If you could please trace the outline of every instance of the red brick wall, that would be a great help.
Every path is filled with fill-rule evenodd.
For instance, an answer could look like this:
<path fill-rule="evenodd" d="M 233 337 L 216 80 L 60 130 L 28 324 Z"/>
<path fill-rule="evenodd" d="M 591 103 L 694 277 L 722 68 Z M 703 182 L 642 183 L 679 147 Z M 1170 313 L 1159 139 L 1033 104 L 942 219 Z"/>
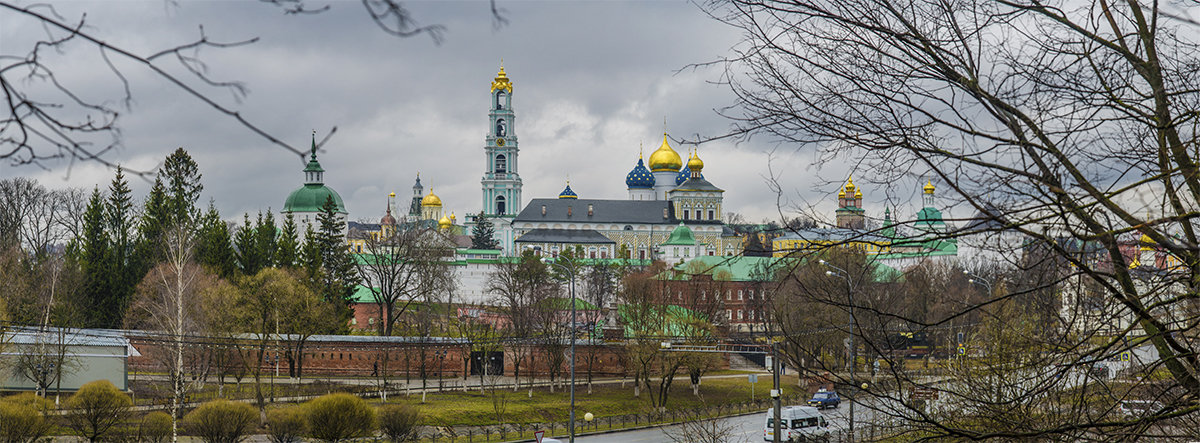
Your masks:
<path fill-rule="evenodd" d="M 464 344 L 408 343 L 373 341 L 371 337 L 348 336 L 346 341 L 310 341 L 304 348 L 303 372 L 305 376 L 371 376 L 378 371 L 385 371 L 394 376 L 419 376 L 423 360 L 427 376 L 460 377 L 471 369 L 464 359 L 464 355 L 469 355 L 469 349 Z M 576 345 L 577 375 L 586 374 L 590 365 L 595 376 L 617 376 L 626 374 L 623 345 L 618 344 Z M 504 349 L 504 375 L 513 376 L 517 356 L 522 357 L 521 371 L 523 376 L 532 372 L 538 376 L 546 376 L 550 372 L 545 351 L 536 346 L 509 346 Z M 154 356 L 163 354 L 166 343 L 145 337 L 130 336 L 130 340 L 143 356 L 129 358 L 130 367 L 135 370 L 162 371 L 166 369 Z M 273 372 L 275 367 L 270 358 L 277 356 L 280 374 L 288 374 L 289 364 L 285 353 L 273 344 L 268 344 L 265 358 L 262 364 L 263 372 Z M 187 347 L 188 358 L 203 359 L 221 345 L 212 343 Z M 241 343 L 242 354 L 249 362 L 257 361 L 257 345 L 251 341 Z M 568 374 L 568 358 L 564 355 L 560 374 Z M 562 352 L 568 352 L 569 347 L 564 346 Z M 722 366 L 727 367 L 727 359 Z"/>

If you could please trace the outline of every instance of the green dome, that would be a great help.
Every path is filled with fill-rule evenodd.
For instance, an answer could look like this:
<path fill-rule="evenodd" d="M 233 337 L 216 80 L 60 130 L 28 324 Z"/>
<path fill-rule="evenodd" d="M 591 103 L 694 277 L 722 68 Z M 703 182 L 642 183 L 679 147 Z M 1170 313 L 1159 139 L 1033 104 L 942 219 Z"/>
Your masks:
<path fill-rule="evenodd" d="M 941 211 L 932 207 L 925 207 L 918 212 L 917 216 L 917 220 L 914 226 L 921 227 L 945 227 L 945 223 Z"/>
<path fill-rule="evenodd" d="M 667 241 L 662 245 L 681 245 L 692 246 L 696 245 L 696 241 L 692 231 L 681 222 L 670 235 Z"/>
<path fill-rule="evenodd" d="M 321 184 L 315 184 L 309 183 L 297 189 L 290 194 L 285 203 L 283 210 L 285 212 L 319 212 L 329 196 L 332 196 L 336 208 L 336 212 L 343 213 L 347 213 L 342 199 L 338 193 L 332 189 Z"/>

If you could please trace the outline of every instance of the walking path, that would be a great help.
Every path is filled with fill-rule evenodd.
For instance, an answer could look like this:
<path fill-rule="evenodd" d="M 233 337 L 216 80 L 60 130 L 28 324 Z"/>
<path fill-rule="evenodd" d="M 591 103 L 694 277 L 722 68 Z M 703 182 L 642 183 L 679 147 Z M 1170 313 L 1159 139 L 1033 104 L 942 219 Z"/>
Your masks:
<path fill-rule="evenodd" d="M 388 378 L 386 388 L 356 393 L 363 398 L 385 398 L 389 396 L 436 393 L 450 391 L 467 391 L 480 389 L 480 377 L 474 376 L 464 380 L 456 377 L 451 379 L 425 379 L 425 388 L 421 388 L 421 380 Z M 302 384 L 327 383 L 354 386 L 384 387 L 384 380 L 358 377 L 326 377 L 297 379 L 284 377 L 274 378 L 275 384 L 282 386 Z M 513 389 L 515 378 L 511 376 L 486 376 L 483 381 L 486 387 Z M 293 403 L 306 401 L 325 394 L 317 394 L 297 396 L 282 396 L 268 399 L 268 403 Z M 627 377 L 594 377 L 592 385 L 607 385 L 633 383 L 633 380 Z M 733 374 L 706 375 L 703 379 L 717 379 L 744 378 L 753 373 L 767 374 L 766 370 Z M 528 380 L 520 382 L 516 389 L 551 386 L 550 380 L 536 380 L 531 384 Z M 136 406 L 133 410 L 142 412 L 168 409 L 169 405 L 152 404 Z M 135 378 L 139 380 L 168 381 L 168 376 L 160 374 L 139 374 Z M 203 401 L 184 402 L 183 408 L 188 409 L 199 406 Z M 553 383 L 564 390 L 570 386 L 568 380 L 559 380 Z M 575 389 L 586 388 L 586 381 L 582 382 L 577 377 Z M 230 399 L 228 400 L 255 403 L 255 398 Z M 262 381 L 266 392 L 271 376 Z M 655 377 L 650 380 L 661 380 L 661 377 Z M 227 383 L 232 384 L 227 377 Z"/>

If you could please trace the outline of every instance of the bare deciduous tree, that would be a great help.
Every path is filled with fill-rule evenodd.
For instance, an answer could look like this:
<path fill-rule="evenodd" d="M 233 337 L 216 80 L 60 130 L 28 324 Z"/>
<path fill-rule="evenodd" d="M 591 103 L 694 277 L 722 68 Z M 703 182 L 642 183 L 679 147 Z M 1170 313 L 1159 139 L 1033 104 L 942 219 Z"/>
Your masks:
<path fill-rule="evenodd" d="M 188 372 L 196 372 L 195 364 L 207 360 L 192 356 L 191 335 L 203 330 L 200 291 L 212 283 L 213 277 L 192 261 L 193 239 L 189 230 L 181 225 L 174 225 L 163 234 L 162 245 L 164 252 L 163 260 L 149 272 L 140 284 L 127 321 L 131 327 L 146 329 L 160 335 L 163 351 L 157 358 L 167 369 L 172 395 L 170 410 L 173 418 L 172 441 L 178 441 L 178 421 L 181 415 L 184 397 L 191 388 L 188 378 Z"/>
<path fill-rule="evenodd" d="M 698 413 L 685 411 L 681 423 L 672 427 L 663 430 L 666 435 L 673 443 L 739 443 L 748 441 L 739 434 L 738 427 L 729 420 L 723 418 L 705 417 Z"/>
<path fill-rule="evenodd" d="M 5 1 L 0 6 L 13 25 L 26 24 L 32 29 L 40 28 L 43 34 L 9 35 L 13 40 L 0 55 L 0 87 L 6 102 L 0 120 L 0 158 L 15 164 L 45 165 L 48 160 L 93 161 L 115 167 L 106 157 L 120 145 L 120 117 L 128 111 L 134 100 L 136 74 L 143 73 L 164 81 L 181 95 L 202 104 L 270 142 L 303 157 L 304 150 L 293 147 L 261 128 L 220 95 L 228 91 L 237 102 L 249 92 L 243 83 L 213 78 L 205 62 L 197 55 L 200 50 L 217 50 L 253 44 L 258 38 L 226 42 L 209 36 L 200 28 L 195 39 L 182 44 L 140 48 L 122 45 L 106 39 L 85 13 L 77 18 L 63 17 L 52 3 L 22 5 Z M 401 38 L 425 34 L 440 42 L 446 28 L 440 25 L 420 25 L 403 3 L 396 0 L 366 0 L 361 3 L 370 20 L 386 34 Z M 88 68 L 105 80 L 116 83 L 122 92 L 116 97 L 93 98 L 60 72 L 66 68 L 56 53 L 71 54 L 82 47 L 101 54 L 97 62 L 73 55 L 66 58 L 93 64 Z M 329 5 L 313 7 L 303 0 L 268 0 L 260 3 L 280 8 L 289 15 L 322 13 L 330 9 Z M 491 9 L 494 24 L 499 27 L 507 22 L 503 10 L 492 3 Z M 152 171 L 130 171 L 148 177 Z"/>
<path fill-rule="evenodd" d="M 925 240 L 988 236 L 1011 267 L 1043 266 L 1038 275 L 1053 276 L 1034 286 L 998 279 L 958 314 L 979 310 L 1002 321 L 1037 322 L 1057 306 L 1034 294 L 1091 287 L 1087 294 L 1061 293 L 1067 311 L 1079 300 L 1093 300 L 1097 317 L 1111 320 L 1106 328 L 1052 312 L 1055 322 L 1019 329 L 1025 350 L 999 362 L 968 351 L 965 360 L 983 365 L 1016 365 L 1003 382 L 1013 406 L 1039 412 L 988 421 L 985 395 L 952 388 L 956 421 L 913 407 L 896 407 L 890 413 L 919 427 L 922 438 L 1102 440 L 1132 435 L 1170 438 L 1190 434 L 1173 421 L 1200 412 L 1200 361 L 1197 357 L 1195 293 L 1200 277 L 1200 238 L 1195 227 L 1200 191 L 1200 169 L 1195 148 L 1200 102 L 1196 23 L 1176 20 L 1197 13 L 1196 2 L 936 1 L 839 0 L 710 2 L 708 12 L 743 31 L 744 40 L 727 59 L 727 79 L 738 99 L 724 113 L 735 121 L 735 135 L 765 135 L 815 151 L 820 164 L 836 161 L 858 165 L 855 175 L 883 184 L 934 180 L 950 197 L 950 203 L 988 223 L 975 230 L 926 232 Z M 1134 373 L 1158 377 L 1154 384 L 1130 378 L 1086 397 L 1059 394 L 1080 392 L 1078 373 L 1132 351 L 1138 344 L 1149 344 L 1147 357 Z M 921 319 L 863 300 L 864 313 L 930 328 L 950 324 L 954 314 Z M 1156 391 L 1154 412 L 1136 418 L 1095 412 L 1112 411 L 1117 401 Z M 899 367 L 893 377 L 898 389 L 922 382 Z M 1024 300 L 1043 307 L 1005 312 L 1004 302 Z M 1035 252 L 1039 260 L 1022 260 Z"/>
<path fill-rule="evenodd" d="M 453 278 L 452 271 L 444 262 L 450 252 L 444 238 L 434 230 L 418 226 L 391 226 L 383 225 L 380 231 L 371 232 L 355 231 L 351 233 L 351 238 L 359 240 L 364 244 L 363 253 L 356 257 L 355 264 L 359 275 L 364 277 L 366 286 L 371 292 L 379 311 L 377 327 L 379 335 L 390 336 L 396 321 L 404 315 L 410 304 L 420 301 L 424 292 L 444 285 L 445 281 Z"/>

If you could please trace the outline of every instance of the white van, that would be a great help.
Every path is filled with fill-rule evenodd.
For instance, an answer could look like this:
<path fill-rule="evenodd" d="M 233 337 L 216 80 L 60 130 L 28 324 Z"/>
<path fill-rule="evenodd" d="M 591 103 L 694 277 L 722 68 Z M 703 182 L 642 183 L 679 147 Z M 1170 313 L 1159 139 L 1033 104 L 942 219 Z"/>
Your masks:
<path fill-rule="evenodd" d="M 795 441 L 828 438 L 830 434 L 829 424 L 817 408 L 809 406 L 788 406 L 781 410 L 780 419 L 781 441 Z M 774 409 L 770 408 L 766 414 L 764 433 L 764 441 L 774 441 Z"/>

